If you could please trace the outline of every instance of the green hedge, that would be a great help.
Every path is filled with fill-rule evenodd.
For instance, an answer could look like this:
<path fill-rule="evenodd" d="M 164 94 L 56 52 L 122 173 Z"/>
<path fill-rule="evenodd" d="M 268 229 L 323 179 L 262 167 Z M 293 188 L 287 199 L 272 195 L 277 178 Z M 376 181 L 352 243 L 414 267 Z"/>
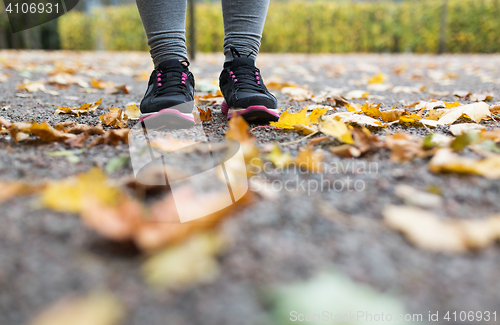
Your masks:
<path fill-rule="evenodd" d="M 342 53 L 353 52 L 399 52 L 434 53 L 438 52 L 442 1 L 433 0 L 409 1 L 400 2 L 361 2 L 353 3 L 316 1 L 271 2 L 263 37 L 261 51 L 266 52 Z M 148 49 L 143 29 L 136 7 L 132 6 L 108 7 L 87 17 L 75 11 L 61 17 L 59 26 L 62 48 L 70 49 L 144 50 Z M 500 0 L 449 0 L 446 47 L 449 52 L 481 52 L 488 53 L 500 51 Z M 197 50 L 203 52 L 217 52 L 222 50 L 223 36 L 222 11 L 219 3 L 199 3 L 196 7 Z"/>

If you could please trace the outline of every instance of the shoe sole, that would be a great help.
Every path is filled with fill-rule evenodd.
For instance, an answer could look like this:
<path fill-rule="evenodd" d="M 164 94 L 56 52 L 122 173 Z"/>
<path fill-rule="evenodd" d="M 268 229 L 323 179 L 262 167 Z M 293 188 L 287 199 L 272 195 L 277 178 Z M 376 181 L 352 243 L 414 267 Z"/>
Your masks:
<path fill-rule="evenodd" d="M 182 113 L 174 109 L 166 108 L 154 113 L 150 113 L 142 114 L 139 120 L 140 123 L 145 123 L 148 129 L 183 129 L 193 127 L 195 123 L 194 117 L 192 113 Z"/>
<path fill-rule="evenodd" d="M 226 114 L 228 120 L 233 117 L 233 113 L 244 118 L 247 122 L 262 122 L 279 121 L 279 114 L 276 110 L 267 108 L 266 106 L 260 105 L 249 106 L 249 107 L 242 109 L 230 109 L 226 102 L 223 102 L 221 106 L 222 111 L 228 112 Z"/>

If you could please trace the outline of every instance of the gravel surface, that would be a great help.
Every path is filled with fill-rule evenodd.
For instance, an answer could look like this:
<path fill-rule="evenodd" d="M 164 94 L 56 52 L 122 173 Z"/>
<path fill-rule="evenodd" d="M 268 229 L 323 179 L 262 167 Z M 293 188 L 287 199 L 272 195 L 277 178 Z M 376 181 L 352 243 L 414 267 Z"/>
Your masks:
<path fill-rule="evenodd" d="M 109 242 L 85 227 L 76 215 L 39 208 L 38 196 L 18 197 L 0 204 L 0 324 L 11 325 L 26 324 L 40 311 L 63 297 L 84 294 L 96 288 L 105 288 L 116 294 L 126 306 L 128 316 L 125 324 L 187 324 L 192 325 L 269 324 L 269 307 L 262 298 L 262 289 L 273 285 L 297 282 L 333 266 L 355 281 L 367 284 L 382 292 L 393 292 L 403 301 L 408 312 L 427 315 L 429 311 L 495 311 L 500 302 L 500 250 L 495 245 L 474 253 L 458 254 L 431 253 L 413 246 L 400 234 L 383 226 L 381 211 L 387 204 L 404 204 L 393 192 L 398 184 L 407 184 L 424 191 L 431 186 L 441 189 L 444 205 L 431 211 L 443 217 L 472 219 L 485 217 L 500 212 L 500 182 L 476 176 L 436 175 L 427 170 L 428 158 L 405 163 L 390 162 L 387 148 L 355 159 L 339 157 L 325 152 L 324 161 L 333 166 L 348 167 L 335 173 L 309 174 L 292 169 L 283 171 L 273 169 L 258 176 L 262 181 L 289 181 L 292 186 L 239 211 L 222 223 L 221 232 L 228 240 L 228 246 L 219 259 L 221 273 L 213 283 L 194 286 L 178 292 L 150 290 L 140 273 L 144 255 L 131 244 L 120 244 Z M 46 121 L 51 125 L 68 120 L 95 125 L 108 106 L 124 107 L 127 103 L 141 100 L 147 81 L 135 81 L 134 74 L 144 71 L 149 75 L 151 64 L 147 53 L 112 53 L 24 52 L 0 51 L 0 63 L 17 63 L 16 70 L 4 68 L 0 72 L 10 74 L 8 81 L 0 84 L 0 116 L 13 121 Z M 429 90 L 440 91 L 466 90 L 472 92 L 490 91 L 500 97 L 500 55 L 446 55 L 440 56 L 394 55 L 276 55 L 262 54 L 257 62 L 267 80 L 280 78 L 308 88 L 316 94 L 328 88 L 341 88 L 344 93 L 358 89 L 367 90 L 366 78 L 382 71 L 393 86 L 427 86 L 426 92 L 413 94 L 366 90 L 371 94 L 382 97 L 369 100 L 400 108 L 415 101 L 435 99 L 454 101 L 454 96 L 439 97 L 431 96 Z M 71 148 L 63 143 L 45 143 L 34 137 L 18 144 L 6 133 L 0 137 L 0 181 L 21 180 L 32 182 L 60 179 L 86 171 L 95 166 L 104 167 L 112 157 L 129 156 L 128 145 L 97 146 L 83 150 L 78 163 L 69 162 L 65 157 L 52 157 L 45 154 Z M 130 94 L 106 95 L 103 90 L 85 94 L 77 84 L 64 89 L 46 86 L 61 93 L 57 97 L 41 92 L 31 93 L 29 98 L 18 97 L 16 87 L 26 78 L 33 80 L 43 79 L 58 61 L 79 69 L 89 66 L 95 68 L 81 77 L 89 81 L 91 76 L 132 86 Z M 197 80 L 211 82 L 218 79 L 223 60 L 222 54 L 200 55 L 191 66 Z M 264 128 L 252 130 L 261 149 L 271 142 L 290 142 L 304 137 L 295 132 Z M 202 126 L 210 141 L 222 140 L 228 125 L 218 106 L 212 106 L 214 119 Z M 94 114 L 54 115 L 55 105 L 75 106 L 96 101 L 103 96 L 103 103 Z M 421 138 L 430 133 L 430 129 L 394 125 L 382 130 L 371 130 L 382 138 L 389 132 L 404 131 Z M 297 185 L 312 180 L 346 185 L 342 188 L 311 190 Z M 335 209 L 354 216 L 362 222 L 345 225 L 334 222 Z M 289 97 L 276 90 L 281 107 L 299 109 L 308 103 L 287 101 Z M 128 164 L 109 175 L 116 180 L 132 175 L 132 168 Z M 283 146 L 283 150 L 295 156 L 307 141 Z M 489 129 L 500 127 L 498 121 L 481 122 Z M 348 182 L 359 185 L 358 190 L 347 190 Z M 441 127 L 433 132 L 448 134 L 448 127 Z M 315 145 L 327 150 L 330 144 Z M 360 104 L 366 100 L 352 100 Z"/>

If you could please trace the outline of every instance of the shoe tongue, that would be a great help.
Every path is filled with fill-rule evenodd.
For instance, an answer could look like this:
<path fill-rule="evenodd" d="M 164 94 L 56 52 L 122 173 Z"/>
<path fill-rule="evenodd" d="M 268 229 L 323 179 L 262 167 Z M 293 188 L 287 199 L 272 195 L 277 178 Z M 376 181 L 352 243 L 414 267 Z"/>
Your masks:
<path fill-rule="evenodd" d="M 255 67 L 255 62 L 252 58 L 244 57 L 235 57 L 232 62 L 227 62 L 228 64 L 227 66 L 234 68 L 241 66 L 249 65 L 253 67 Z"/>
<path fill-rule="evenodd" d="M 166 60 L 161 62 L 158 66 L 157 69 L 162 70 L 166 70 L 174 68 L 184 68 L 185 66 L 179 60 L 175 59 L 169 59 L 171 60 Z"/>

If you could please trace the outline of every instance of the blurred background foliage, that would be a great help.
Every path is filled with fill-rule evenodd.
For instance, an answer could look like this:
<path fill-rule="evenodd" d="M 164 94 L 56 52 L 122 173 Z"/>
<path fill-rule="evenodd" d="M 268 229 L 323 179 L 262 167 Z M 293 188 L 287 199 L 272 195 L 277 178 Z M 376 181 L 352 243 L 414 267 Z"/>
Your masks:
<path fill-rule="evenodd" d="M 395 1 L 295 1 L 271 1 L 262 42 L 261 52 L 345 53 L 352 52 L 403 52 L 426 53 L 450 52 L 454 53 L 469 52 L 491 53 L 500 51 L 500 0 L 417 0 Z M 92 50 L 149 50 L 136 6 L 132 3 L 127 5 L 95 7 L 85 11 L 73 11 L 57 19 L 58 41 L 61 49 Z M 195 9 L 196 49 L 201 52 L 221 52 L 224 36 L 220 2 L 203 1 L 196 3 Z M 0 25 L 7 25 L 2 16 Z"/>

